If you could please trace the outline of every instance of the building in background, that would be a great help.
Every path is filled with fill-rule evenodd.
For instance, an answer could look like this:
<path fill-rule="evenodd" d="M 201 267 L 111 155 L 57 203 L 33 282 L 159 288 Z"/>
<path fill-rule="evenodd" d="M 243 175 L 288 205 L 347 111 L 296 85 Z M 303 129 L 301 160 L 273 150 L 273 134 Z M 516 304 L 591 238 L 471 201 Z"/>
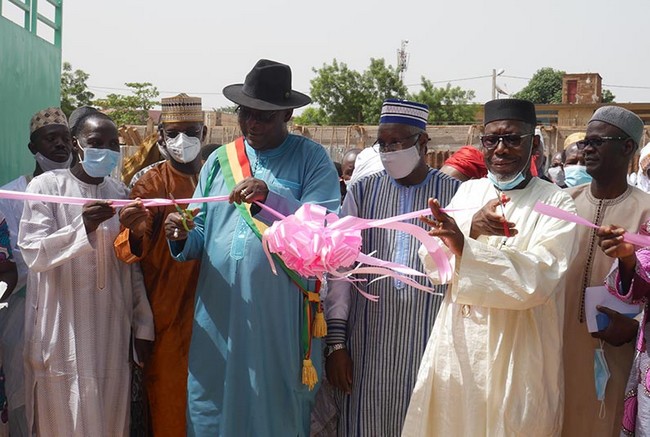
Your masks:
<path fill-rule="evenodd" d="M 27 147 L 29 140 L 29 123 L 32 115 L 40 109 L 60 105 L 61 51 L 62 19 L 62 0 L 0 0 L 0 95 L 3 99 L 0 103 L 0 148 L 3 158 L 0 162 L 0 186 L 21 175 L 33 171 L 34 159 Z"/>

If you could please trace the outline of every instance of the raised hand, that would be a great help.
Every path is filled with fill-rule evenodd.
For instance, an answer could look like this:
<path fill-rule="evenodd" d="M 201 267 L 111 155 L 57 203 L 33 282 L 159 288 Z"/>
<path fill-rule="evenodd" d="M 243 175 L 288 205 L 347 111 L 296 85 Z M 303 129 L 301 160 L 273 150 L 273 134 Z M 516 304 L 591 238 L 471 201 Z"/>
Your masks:
<path fill-rule="evenodd" d="M 82 208 L 82 218 L 87 234 L 89 234 L 95 231 L 101 223 L 109 219 L 115 215 L 115 209 L 109 201 L 95 201 L 84 204 Z"/>
<path fill-rule="evenodd" d="M 263 203 L 265 202 L 269 191 L 267 185 L 263 180 L 250 177 L 239 182 L 233 189 L 229 197 L 229 202 L 239 204 L 243 202 L 250 203 L 257 201 Z"/>
<path fill-rule="evenodd" d="M 504 214 L 497 209 L 506 203 L 511 199 L 502 194 L 502 200 L 496 199 L 488 201 L 479 211 L 474 214 L 470 230 L 470 237 L 475 239 L 482 235 L 489 236 L 505 236 L 509 237 L 515 235 L 519 232 L 515 229 L 515 223 L 506 221 Z"/>

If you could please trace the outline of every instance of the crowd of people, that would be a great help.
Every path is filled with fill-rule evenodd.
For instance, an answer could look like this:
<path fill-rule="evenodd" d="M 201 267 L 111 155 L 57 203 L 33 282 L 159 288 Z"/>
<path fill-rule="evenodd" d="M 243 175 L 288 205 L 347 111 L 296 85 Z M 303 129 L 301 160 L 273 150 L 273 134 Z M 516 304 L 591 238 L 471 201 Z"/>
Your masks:
<path fill-rule="evenodd" d="M 396 98 L 384 100 L 374 146 L 349 150 L 337 167 L 320 144 L 287 130 L 294 109 L 310 104 L 310 97 L 292 89 L 290 66 L 265 59 L 258 61 L 242 83 L 225 86 L 223 95 L 236 104 L 241 137 L 206 153 L 206 129 L 200 99 L 183 94 L 162 99 L 157 148 L 164 159 L 139 172 L 129 187 L 112 175 L 121 158 L 119 131 L 109 115 L 85 106 L 66 117 L 59 108 L 44 108 L 30 119 L 28 149 L 35 159 L 34 170 L 1 188 L 31 195 L 23 200 L 0 198 L 0 279 L 7 307 L 0 311 L 0 344 L 9 436 L 579 436 L 650 435 L 650 361 L 645 342 L 650 276 L 650 250 L 630 243 L 626 233 L 650 234 L 650 144 L 641 151 L 638 174 L 627 176 L 643 137 L 644 123 L 636 114 L 615 105 L 596 109 L 584 131 L 567 136 L 563 150 L 548 159 L 532 102 L 507 98 L 486 102 L 480 144 L 464 146 L 437 170 L 426 164 L 428 106 Z M 407 220 L 437 241 L 452 270 L 451 279 L 440 273 L 440 261 L 403 230 L 375 227 L 362 231 L 361 252 L 426 273 L 410 282 L 360 273 L 352 280 L 302 278 L 276 257 L 277 272 L 273 272 L 262 243 L 263 232 L 278 219 L 271 211 L 290 216 L 305 204 L 316 204 L 340 215 L 379 220 L 428 208 L 431 215 Z M 537 201 L 581 217 L 596 225 L 592 228 L 538 212 Z M 635 314 L 621 313 L 604 304 L 608 298 L 639 306 Z M 162 206 L 150 206 L 150 199 L 172 199 Z M 591 307 L 590 296 L 600 296 L 599 305 Z M 598 318 L 598 329 L 590 329 L 592 316 Z M 206 201 L 220 196 L 228 201 Z"/>

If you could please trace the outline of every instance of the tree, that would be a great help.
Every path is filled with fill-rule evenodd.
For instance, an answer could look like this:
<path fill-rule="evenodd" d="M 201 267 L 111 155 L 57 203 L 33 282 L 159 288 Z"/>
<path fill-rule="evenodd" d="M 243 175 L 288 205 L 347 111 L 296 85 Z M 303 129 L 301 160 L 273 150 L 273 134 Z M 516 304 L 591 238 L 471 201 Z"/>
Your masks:
<path fill-rule="evenodd" d="M 369 67 L 363 74 L 363 84 L 367 97 L 363 108 L 365 116 L 364 122 L 368 124 L 378 124 L 380 116 L 383 101 L 388 98 L 407 98 L 408 92 L 399 75 L 398 71 L 391 66 L 386 66 L 384 59 L 372 59 Z"/>
<path fill-rule="evenodd" d="M 238 105 L 234 104 L 236 105 L 229 105 L 220 107 L 216 109 L 216 111 L 224 113 L 228 113 L 233 114 L 235 113 L 238 106 Z"/>
<path fill-rule="evenodd" d="M 349 69 L 345 63 L 339 63 L 335 58 L 331 65 L 324 64 L 320 69 L 312 69 L 316 76 L 311 82 L 311 97 L 319 106 L 322 112 L 309 111 L 308 116 L 318 115 L 318 119 L 322 123 L 342 124 L 347 123 L 359 123 L 374 124 L 378 123 L 383 99 L 405 97 L 407 93 L 407 89 L 401 81 L 397 72 L 392 66 L 386 66 L 384 59 L 371 59 L 369 68 L 362 73 Z"/>
<path fill-rule="evenodd" d="M 133 82 L 124 84 L 132 90 L 133 95 L 110 94 L 104 99 L 100 99 L 94 102 L 103 109 L 115 122 L 118 126 L 123 125 L 139 125 L 146 124 L 148 117 L 148 110 L 160 103 L 156 99 L 159 95 L 158 89 L 148 82 L 142 83 Z"/>
<path fill-rule="evenodd" d="M 548 67 L 540 69 L 536 72 L 525 87 L 517 93 L 513 94 L 513 98 L 525 99 L 537 104 L 558 104 L 562 102 L 562 82 L 565 72 L 560 70 L 555 70 L 552 68 Z"/>
<path fill-rule="evenodd" d="M 428 124 L 459 124 L 474 123 L 478 105 L 469 103 L 475 96 L 474 90 L 464 90 L 459 87 L 452 87 L 450 83 L 443 87 L 435 87 L 432 82 L 423 76 L 421 80 L 422 89 L 417 94 L 411 94 L 409 98 L 414 101 L 429 105 L 429 113 Z"/>
<path fill-rule="evenodd" d="M 325 125 L 329 123 L 328 116 L 322 108 L 308 107 L 299 115 L 293 117 L 294 123 L 298 125 Z"/>
<path fill-rule="evenodd" d="M 60 106 L 68 118 L 73 110 L 81 106 L 87 106 L 91 105 L 94 94 L 88 90 L 86 82 L 91 75 L 79 69 L 73 71 L 70 62 L 64 62 L 61 75 L 61 99 Z"/>
<path fill-rule="evenodd" d="M 606 89 L 602 89 L 602 95 L 601 100 L 602 98 L 602 103 L 613 103 L 616 97 L 610 90 Z"/>

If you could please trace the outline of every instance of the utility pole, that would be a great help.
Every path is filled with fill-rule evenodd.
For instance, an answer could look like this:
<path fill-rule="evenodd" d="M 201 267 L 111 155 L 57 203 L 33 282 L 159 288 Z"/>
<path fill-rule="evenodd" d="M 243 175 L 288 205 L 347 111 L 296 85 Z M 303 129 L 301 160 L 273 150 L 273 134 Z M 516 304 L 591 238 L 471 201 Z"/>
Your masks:
<path fill-rule="evenodd" d="M 406 47 L 409 41 L 407 40 L 402 40 L 401 43 L 400 49 L 397 50 L 397 71 L 399 75 L 400 81 L 403 82 L 404 74 L 407 69 L 408 65 L 409 55 L 406 51 Z"/>
<path fill-rule="evenodd" d="M 492 100 L 494 100 L 497 98 L 499 89 L 496 82 L 496 78 L 504 73 L 505 71 L 504 69 L 500 69 L 498 72 L 495 68 L 492 71 Z"/>

